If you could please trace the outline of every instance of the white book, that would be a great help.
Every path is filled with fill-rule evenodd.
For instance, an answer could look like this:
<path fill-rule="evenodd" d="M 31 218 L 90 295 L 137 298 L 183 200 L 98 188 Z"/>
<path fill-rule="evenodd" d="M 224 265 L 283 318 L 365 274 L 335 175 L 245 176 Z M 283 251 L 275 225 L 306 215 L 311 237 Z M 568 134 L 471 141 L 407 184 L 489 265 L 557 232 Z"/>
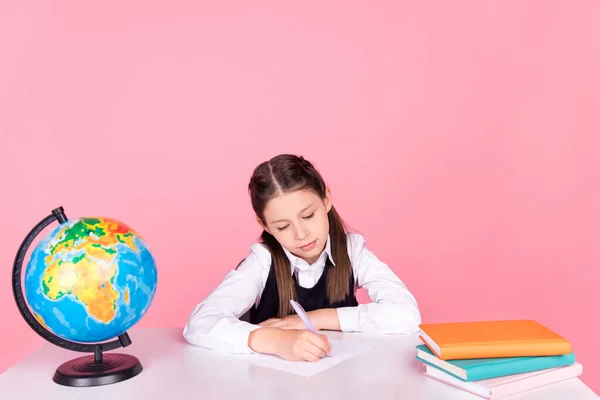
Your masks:
<path fill-rule="evenodd" d="M 532 372 L 476 381 L 464 382 L 437 368 L 426 365 L 425 375 L 442 382 L 487 399 L 498 399 L 524 392 L 555 383 L 569 379 L 578 377 L 582 375 L 583 369 L 582 365 L 577 362 L 571 365 L 562 367 L 548 369 Z"/>

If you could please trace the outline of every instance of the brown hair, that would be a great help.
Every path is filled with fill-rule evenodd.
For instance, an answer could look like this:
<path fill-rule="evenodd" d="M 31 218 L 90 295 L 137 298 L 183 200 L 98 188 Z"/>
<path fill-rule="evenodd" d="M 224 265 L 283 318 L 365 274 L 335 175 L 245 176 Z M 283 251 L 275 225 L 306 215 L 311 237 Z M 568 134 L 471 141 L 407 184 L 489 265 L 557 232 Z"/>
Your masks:
<path fill-rule="evenodd" d="M 255 169 L 248 187 L 253 209 L 259 219 L 266 225 L 263 212 L 268 201 L 276 195 L 297 190 L 308 189 L 313 190 L 322 200 L 326 196 L 326 186 L 322 177 L 312 164 L 301 156 L 282 154 L 258 165 Z M 353 273 L 347 250 L 346 231 L 343 221 L 333 206 L 328 214 L 329 228 L 332 256 L 335 263 L 328 270 L 327 277 L 327 297 L 330 303 L 341 301 L 349 294 L 349 276 Z M 290 299 L 297 299 L 294 285 L 290 270 L 290 263 L 280 243 L 264 229 L 261 236 L 261 242 L 265 244 L 271 253 L 274 264 L 279 300 L 278 317 L 281 318 L 292 313 Z"/>

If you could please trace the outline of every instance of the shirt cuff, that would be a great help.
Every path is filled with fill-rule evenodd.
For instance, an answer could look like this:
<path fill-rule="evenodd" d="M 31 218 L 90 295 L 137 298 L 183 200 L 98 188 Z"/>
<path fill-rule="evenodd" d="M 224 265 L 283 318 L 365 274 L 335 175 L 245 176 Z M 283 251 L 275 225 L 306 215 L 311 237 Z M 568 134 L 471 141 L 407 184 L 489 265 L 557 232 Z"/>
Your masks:
<path fill-rule="evenodd" d="M 261 326 L 255 325 L 242 321 L 236 319 L 232 320 L 224 318 L 219 321 L 209 332 L 209 336 L 223 343 L 223 350 L 233 353 L 244 354 L 252 354 L 257 353 L 248 346 L 248 339 L 251 332 L 257 329 L 261 328 Z"/>
<path fill-rule="evenodd" d="M 341 307 L 336 309 L 339 323 L 341 331 L 346 332 L 357 331 L 359 326 L 359 306 L 354 307 Z"/>

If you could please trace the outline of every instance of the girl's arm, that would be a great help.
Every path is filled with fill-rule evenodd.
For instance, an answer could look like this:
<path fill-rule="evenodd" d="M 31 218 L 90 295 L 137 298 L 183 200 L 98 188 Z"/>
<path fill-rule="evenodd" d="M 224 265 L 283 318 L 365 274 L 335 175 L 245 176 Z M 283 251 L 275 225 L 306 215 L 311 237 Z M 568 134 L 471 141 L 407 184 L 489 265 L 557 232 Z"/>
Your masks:
<path fill-rule="evenodd" d="M 267 250 L 255 244 L 247 258 L 241 262 L 237 269 L 228 272 L 222 281 L 203 301 L 196 305 L 183 331 L 183 335 L 190 344 L 231 353 L 251 353 L 255 352 L 248 346 L 249 334 L 260 327 L 238 319 L 254 305 L 257 297 L 262 291 L 268 275 L 269 264 L 262 259 L 269 256 Z M 262 251 L 267 252 L 266 256 Z"/>
<path fill-rule="evenodd" d="M 364 287 L 373 303 L 361 304 L 356 307 L 345 307 L 336 309 L 340 330 L 347 331 L 382 333 L 411 333 L 418 332 L 421 321 L 421 315 L 415 298 L 398 277 L 388 266 L 377 258 L 366 246 L 365 240 L 360 234 L 348 233 L 348 239 L 349 253 L 358 287 Z M 333 320 L 329 318 L 326 323 L 333 324 Z"/>

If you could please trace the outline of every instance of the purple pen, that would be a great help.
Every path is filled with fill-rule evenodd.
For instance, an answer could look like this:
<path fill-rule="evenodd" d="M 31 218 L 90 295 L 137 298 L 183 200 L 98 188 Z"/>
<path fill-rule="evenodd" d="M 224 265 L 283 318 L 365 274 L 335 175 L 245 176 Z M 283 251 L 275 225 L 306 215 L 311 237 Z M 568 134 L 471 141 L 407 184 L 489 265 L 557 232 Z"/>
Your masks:
<path fill-rule="evenodd" d="M 292 299 L 290 302 L 295 311 L 307 327 L 310 330 L 315 333 L 319 333 L 311 323 L 306 313 L 301 305 Z"/>
<path fill-rule="evenodd" d="M 309 330 L 317 334 L 318 334 L 318 332 L 314 326 L 313 326 L 308 317 L 305 311 L 301 305 L 292 299 L 290 302 L 295 311 Z M 332 355 L 328 354 L 327 356 L 328 358 Z"/>

